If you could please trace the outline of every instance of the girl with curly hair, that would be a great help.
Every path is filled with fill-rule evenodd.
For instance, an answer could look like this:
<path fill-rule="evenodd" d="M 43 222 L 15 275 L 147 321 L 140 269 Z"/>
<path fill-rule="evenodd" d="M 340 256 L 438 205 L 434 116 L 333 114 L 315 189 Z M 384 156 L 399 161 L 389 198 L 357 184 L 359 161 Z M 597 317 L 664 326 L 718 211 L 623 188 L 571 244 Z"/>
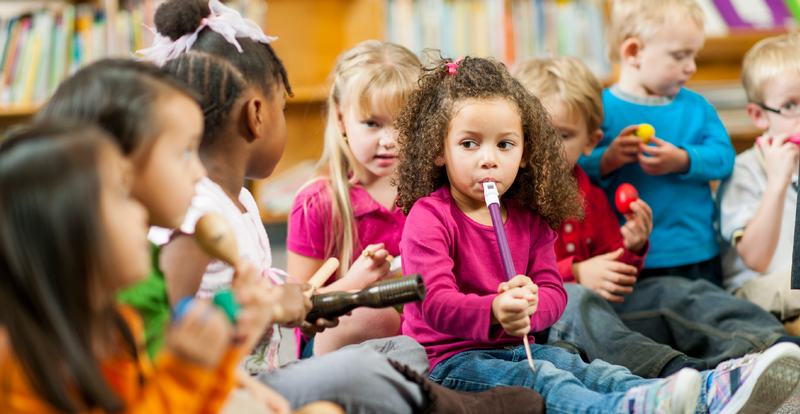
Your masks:
<path fill-rule="evenodd" d="M 561 140 L 541 103 L 499 63 L 492 60 L 468 57 L 454 62 L 445 59 L 425 71 L 397 121 L 399 153 L 398 175 L 399 205 L 408 215 L 401 244 L 403 272 L 423 275 L 428 295 L 422 302 L 405 305 L 402 331 L 426 347 L 433 381 L 460 391 L 481 391 L 495 387 L 516 385 L 532 388 L 544 397 L 548 411 L 578 413 L 675 413 L 724 412 L 723 405 L 698 405 L 699 396 L 714 395 L 726 384 L 711 373 L 705 383 L 698 372 L 688 367 L 665 379 L 646 380 L 631 374 L 627 369 L 597 360 L 587 365 L 578 356 L 558 348 L 534 344 L 530 346 L 536 370 L 528 369 L 522 337 L 549 327 L 561 317 L 567 300 L 554 253 L 555 229 L 565 220 L 582 216 L 582 201 L 563 152 Z M 483 182 L 494 182 L 501 196 L 501 211 L 515 269 L 522 273 L 507 281 L 502 268 L 490 214 L 484 200 Z"/>
<path fill-rule="evenodd" d="M 400 239 L 406 216 L 395 206 L 398 191 L 390 182 L 396 166 L 396 151 L 393 125 L 395 118 L 415 86 L 420 72 L 420 63 L 417 56 L 402 46 L 369 39 L 342 53 L 337 60 L 331 74 L 332 81 L 327 106 L 327 121 L 324 137 L 324 152 L 315 173 L 297 194 L 289 219 L 287 244 L 288 254 L 288 272 L 300 281 L 308 281 L 328 257 L 337 257 L 342 264 L 338 272 L 320 292 L 359 290 L 374 282 L 391 277 L 389 255 L 398 256 Z M 371 339 L 398 335 L 401 322 L 400 316 L 394 308 L 378 309 L 354 309 L 352 316 L 339 317 L 339 325 L 310 339 L 298 338 L 302 357 L 325 354 L 345 346 Z"/>

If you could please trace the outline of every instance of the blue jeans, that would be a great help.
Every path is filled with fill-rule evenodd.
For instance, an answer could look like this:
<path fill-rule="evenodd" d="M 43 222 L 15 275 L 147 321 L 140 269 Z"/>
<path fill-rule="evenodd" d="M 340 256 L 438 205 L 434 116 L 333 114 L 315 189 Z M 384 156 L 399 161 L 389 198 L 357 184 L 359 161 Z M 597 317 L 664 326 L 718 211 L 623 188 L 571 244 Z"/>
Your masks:
<path fill-rule="evenodd" d="M 690 280 L 680 277 L 651 277 L 635 283 L 632 294 L 624 296 L 625 302 L 618 304 L 611 304 L 594 292 L 580 285 L 565 284 L 569 298 L 567 307 L 561 319 L 550 328 L 548 341 L 565 340 L 573 342 L 582 347 L 590 359 L 600 358 L 610 363 L 627 367 L 633 374 L 648 378 L 658 376 L 669 361 L 679 356 L 702 360 L 711 368 L 726 360 L 764 349 L 786 334 L 783 325 L 773 316 L 756 305 L 734 297 L 725 291 L 705 280 Z M 694 364 L 699 370 L 705 367 Z"/>
<path fill-rule="evenodd" d="M 441 362 L 431 371 L 430 378 L 446 387 L 460 391 L 478 392 L 501 386 L 523 386 L 537 391 L 545 399 L 548 413 L 609 413 L 626 412 L 620 406 L 626 391 L 637 386 L 649 384 L 657 380 L 648 380 L 634 376 L 625 368 L 611 365 L 598 359 L 587 365 L 578 356 L 550 346 L 534 344 L 531 347 L 536 373 L 531 372 L 526 360 L 524 346 L 485 350 L 464 351 Z"/>

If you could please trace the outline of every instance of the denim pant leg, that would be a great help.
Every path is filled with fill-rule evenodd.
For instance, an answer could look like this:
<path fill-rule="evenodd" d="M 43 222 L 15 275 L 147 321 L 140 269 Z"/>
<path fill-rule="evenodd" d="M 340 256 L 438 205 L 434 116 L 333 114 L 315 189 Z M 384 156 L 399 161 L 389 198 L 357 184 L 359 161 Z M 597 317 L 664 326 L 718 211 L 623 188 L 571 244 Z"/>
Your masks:
<path fill-rule="evenodd" d="M 289 364 L 277 370 L 259 374 L 257 378 L 289 400 L 293 410 L 311 402 L 325 400 L 338 404 L 349 414 L 410 414 L 423 412 L 429 403 L 418 384 L 408 380 L 389 364 L 387 354 L 397 356 L 398 361 L 419 370 L 419 364 L 414 363 L 418 358 L 410 354 L 408 348 L 399 353 L 398 348 L 391 346 L 376 346 L 372 344 L 363 344 Z M 424 348 L 414 342 L 425 357 Z"/>
<path fill-rule="evenodd" d="M 624 324 L 606 299 L 590 289 L 578 284 L 570 283 L 564 285 L 568 295 L 568 304 L 561 318 L 550 328 L 548 342 L 563 340 L 575 343 L 585 351 L 590 360 L 600 359 L 614 365 L 619 365 L 629 369 L 635 375 L 645 378 L 658 377 L 667 363 L 674 358 L 684 354 L 666 345 L 658 343 L 640 333 L 633 331 Z"/>
<path fill-rule="evenodd" d="M 548 413 L 616 413 L 627 390 L 636 386 L 649 384 L 656 380 L 647 380 L 634 376 L 625 368 L 612 366 L 602 361 L 586 364 L 577 356 L 556 348 L 535 344 L 531 346 L 536 372 L 530 372 L 523 346 L 486 350 L 464 351 L 441 362 L 431 371 L 431 378 L 444 386 L 461 391 L 478 392 L 501 386 L 522 386 L 530 388 L 541 394 L 545 400 Z"/>
<path fill-rule="evenodd" d="M 711 368 L 728 359 L 740 357 L 748 353 L 766 348 L 786 333 L 783 325 L 772 315 L 756 305 L 734 297 L 727 292 L 705 280 L 692 281 L 681 277 L 652 277 L 641 280 L 634 285 L 632 293 L 626 296 L 624 302 L 611 305 L 626 325 L 631 329 L 641 333 L 657 342 L 668 345 L 692 357 L 705 360 Z"/>

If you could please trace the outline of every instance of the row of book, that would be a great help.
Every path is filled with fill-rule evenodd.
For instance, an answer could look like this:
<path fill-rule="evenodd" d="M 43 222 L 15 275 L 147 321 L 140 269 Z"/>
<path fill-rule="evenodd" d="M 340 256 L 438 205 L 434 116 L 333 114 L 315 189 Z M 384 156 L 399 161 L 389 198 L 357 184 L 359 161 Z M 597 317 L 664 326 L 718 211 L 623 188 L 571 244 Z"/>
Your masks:
<path fill-rule="evenodd" d="M 556 55 L 572 55 L 581 57 L 601 77 L 610 76 L 611 70 L 604 53 L 604 0 L 585 0 L 563 1 L 541 0 L 388 0 L 386 4 L 386 40 L 405 46 L 419 54 L 425 49 L 435 49 L 450 57 L 469 55 L 494 57 L 510 66 L 521 60 L 539 56 Z"/>
<path fill-rule="evenodd" d="M 121 0 L 113 11 L 105 9 L 102 2 L 75 3 L 71 2 L 27 2 L 29 7 L 20 11 L 16 14 L 2 13 L 5 6 L 0 5 L 0 107 L 26 106 L 46 101 L 61 81 L 85 65 L 100 59 L 114 57 L 131 58 L 135 52 L 152 44 L 153 36 L 148 27 L 154 27 L 153 18 L 156 8 L 165 0 Z M 259 4 L 263 8 L 263 1 L 237 0 L 225 3 L 246 14 Z"/>

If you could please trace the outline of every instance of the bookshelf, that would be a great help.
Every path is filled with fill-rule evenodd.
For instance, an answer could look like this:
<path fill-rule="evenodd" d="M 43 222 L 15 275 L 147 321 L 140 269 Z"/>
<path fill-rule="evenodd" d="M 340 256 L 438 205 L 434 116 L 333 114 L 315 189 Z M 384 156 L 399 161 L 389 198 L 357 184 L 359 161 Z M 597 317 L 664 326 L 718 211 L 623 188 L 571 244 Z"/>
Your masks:
<path fill-rule="evenodd" d="M 392 31 L 398 29 L 386 19 L 398 4 L 407 6 L 418 0 L 235 0 L 226 2 L 240 5 L 239 10 L 246 9 L 245 15 L 262 25 L 268 34 L 280 37 L 273 46 L 287 68 L 295 97 L 288 100 L 286 119 L 289 138 L 284 154 L 272 177 L 249 185 L 261 207 L 263 222 L 277 223 L 286 221 L 286 213 L 266 208 L 275 187 L 280 181 L 297 182 L 299 166 L 308 168 L 310 161 L 318 159 L 322 151 L 322 138 L 324 127 L 324 103 L 327 96 L 327 77 L 336 57 L 342 51 L 366 39 L 392 40 Z M 709 38 L 697 59 L 698 71 L 689 84 L 689 88 L 734 88 L 738 87 L 741 60 L 745 52 L 760 39 L 782 33 L 782 30 L 732 30 L 723 37 Z M 36 3 L 54 7 L 60 4 L 91 4 L 107 16 L 132 15 L 130 4 L 142 4 L 142 10 L 153 10 L 161 0 L 87 0 L 0 1 L 0 19 L 14 7 L 31 7 Z M 734 145 L 740 151 L 752 145 L 752 139 L 757 134 L 743 117 L 743 111 L 721 109 L 721 116 L 736 127 L 729 127 Z M 28 102 L 24 104 L 0 106 L 0 130 L 9 125 L 23 121 L 36 112 L 42 102 Z M 519 12 L 530 12 L 523 3 L 530 0 L 445 0 L 472 4 L 481 2 L 492 7 L 500 6 Z M 106 43 L 113 46 L 119 42 L 117 18 L 108 17 Z M 517 47 L 505 47 L 503 59 L 508 63 L 527 57 L 527 52 Z M 554 7 L 568 7 L 572 0 L 553 0 Z M 507 21 L 505 36 L 520 36 L 507 28 L 513 27 L 513 19 Z M 604 80 L 608 85 L 614 81 L 614 69 L 610 68 Z M 607 11 L 608 0 L 596 0 L 604 3 Z M 147 13 L 142 13 L 141 19 L 148 19 Z M 118 49 L 112 56 L 120 56 Z M 426 0 L 429 4 L 438 1 Z"/>

